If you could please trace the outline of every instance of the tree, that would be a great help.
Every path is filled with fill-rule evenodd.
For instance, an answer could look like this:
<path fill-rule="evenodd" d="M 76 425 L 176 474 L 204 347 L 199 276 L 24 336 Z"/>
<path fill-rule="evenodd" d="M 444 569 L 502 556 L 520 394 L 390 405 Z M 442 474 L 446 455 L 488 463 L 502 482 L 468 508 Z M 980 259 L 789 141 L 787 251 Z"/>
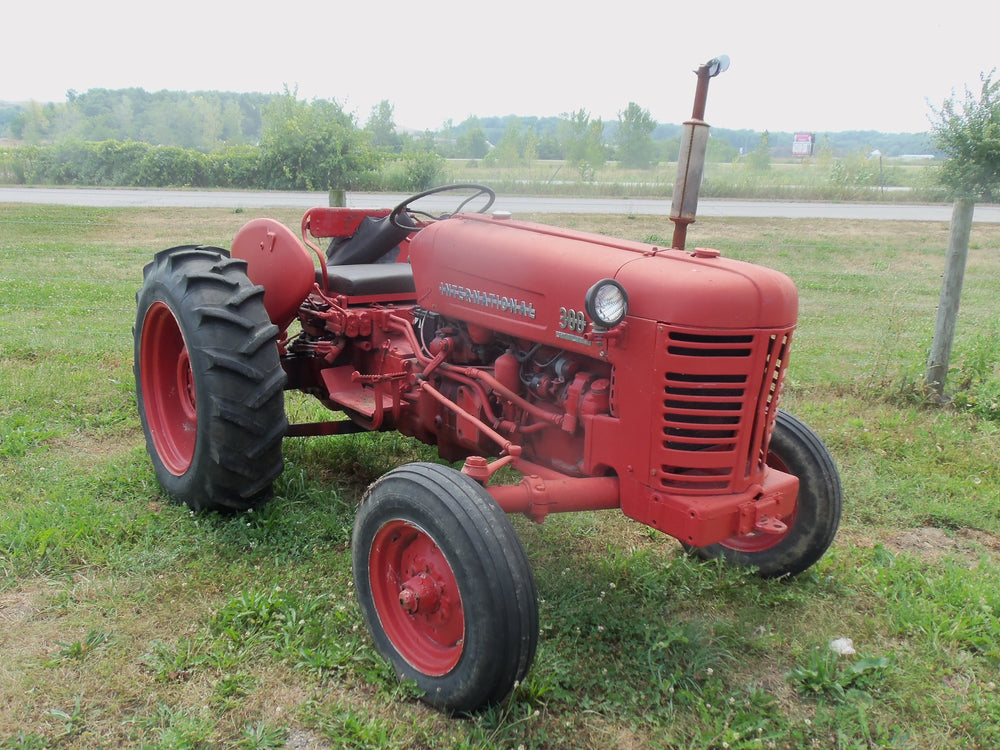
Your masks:
<path fill-rule="evenodd" d="M 11 127 L 12 135 L 16 138 L 22 139 L 31 144 L 38 144 L 48 137 L 51 123 L 44 108 L 38 102 L 31 100 L 24 109 L 13 121 Z"/>
<path fill-rule="evenodd" d="M 373 107 L 364 129 L 372 135 L 372 144 L 377 148 L 398 152 L 401 148 L 401 137 L 397 134 L 394 119 L 394 107 L 388 100 L 384 99 Z"/>
<path fill-rule="evenodd" d="M 463 123 L 464 131 L 457 137 L 455 145 L 455 157 L 481 159 L 489 153 L 490 147 L 485 132 L 480 123 L 479 119 L 473 116 Z"/>
<path fill-rule="evenodd" d="M 592 119 L 587 111 L 581 109 L 561 116 L 559 131 L 566 160 L 570 165 L 579 169 L 585 176 L 606 163 L 606 151 L 603 141 L 603 124 L 600 118 Z"/>
<path fill-rule="evenodd" d="M 625 110 L 618 113 L 618 127 L 615 137 L 618 161 L 623 167 L 648 169 L 651 165 L 655 154 L 655 146 L 651 135 L 657 125 L 647 110 L 643 109 L 633 102 L 629 102 Z"/>
<path fill-rule="evenodd" d="M 560 160 L 564 158 L 563 148 L 555 132 L 547 132 L 538 139 L 537 148 L 537 158 L 543 160 Z"/>
<path fill-rule="evenodd" d="M 530 164 L 537 159 L 537 140 L 532 129 L 524 130 L 518 117 L 511 117 L 508 121 L 505 131 L 494 149 L 485 157 L 484 161 L 497 164 L 502 167 L 512 167 Z"/>
<path fill-rule="evenodd" d="M 954 202 L 948 246 L 934 334 L 925 377 L 925 385 L 939 397 L 943 397 L 953 342 L 969 244 L 975 201 L 993 201 L 1000 197 L 1000 81 L 992 81 L 995 70 L 981 76 L 981 87 L 978 97 L 966 87 L 964 99 L 959 99 L 954 93 L 939 110 L 932 107 L 932 134 L 935 145 L 947 158 L 938 176 Z"/>
<path fill-rule="evenodd" d="M 370 145 L 368 134 L 358 129 L 353 120 L 334 100 L 299 101 L 294 93 L 286 90 L 283 96 L 275 98 L 266 109 L 261 147 L 263 168 L 268 188 L 309 190 L 350 189 L 365 182 L 380 165 L 379 152 Z"/>
<path fill-rule="evenodd" d="M 746 163 L 752 171 L 768 171 L 771 167 L 771 159 L 770 136 L 769 131 L 764 131 L 761 136 L 758 145 L 753 151 L 746 155 Z"/>
<path fill-rule="evenodd" d="M 496 146 L 485 159 L 502 167 L 510 167 L 519 166 L 522 161 L 520 150 L 520 128 L 516 118 L 510 121 Z"/>

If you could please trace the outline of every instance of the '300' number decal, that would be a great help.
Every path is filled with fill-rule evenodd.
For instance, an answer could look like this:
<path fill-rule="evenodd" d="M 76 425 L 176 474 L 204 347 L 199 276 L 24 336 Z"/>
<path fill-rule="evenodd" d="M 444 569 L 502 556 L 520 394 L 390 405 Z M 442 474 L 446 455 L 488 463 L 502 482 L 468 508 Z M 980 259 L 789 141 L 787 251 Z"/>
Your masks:
<path fill-rule="evenodd" d="M 560 318 L 559 321 L 559 328 L 579 333 L 584 333 L 587 322 L 584 311 L 578 311 L 561 307 L 559 311 Z"/>

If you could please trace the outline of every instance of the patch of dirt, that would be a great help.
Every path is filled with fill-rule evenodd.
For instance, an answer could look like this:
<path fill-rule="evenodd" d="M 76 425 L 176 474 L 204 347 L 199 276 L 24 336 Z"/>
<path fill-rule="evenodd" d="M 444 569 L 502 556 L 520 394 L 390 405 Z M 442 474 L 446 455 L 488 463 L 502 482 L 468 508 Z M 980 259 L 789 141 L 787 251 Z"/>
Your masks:
<path fill-rule="evenodd" d="M 978 565 L 984 555 L 991 558 L 1000 555 L 1000 538 L 975 529 L 962 529 L 952 533 L 935 527 L 921 527 L 892 533 L 883 540 L 884 545 L 893 552 L 910 554 L 924 561 L 932 563 L 949 557 L 958 559 L 972 566 Z"/>
<path fill-rule="evenodd" d="M 318 735 L 310 730 L 302 729 L 292 729 L 286 739 L 286 746 L 294 750 L 324 750 L 332 746 Z"/>
<path fill-rule="evenodd" d="M 0 593 L 0 644 L 4 644 L 5 640 L 4 635 L 9 633 L 18 625 L 30 621 L 35 614 L 41 610 L 43 600 L 48 589 L 44 582 L 28 582 L 24 587 Z"/>
<path fill-rule="evenodd" d="M 133 449 L 141 439 L 141 435 L 137 429 L 127 434 L 98 438 L 90 434 L 76 432 L 61 436 L 50 441 L 51 448 L 74 459 L 85 459 L 92 462 L 98 459 L 115 458 L 124 455 Z"/>
<path fill-rule="evenodd" d="M 0 738 L 12 735 L 14 731 L 33 724 L 32 713 L 24 698 L 31 686 L 26 679 L 26 665 L 36 663 L 46 654 L 47 648 L 52 641 L 53 632 L 44 622 L 52 589 L 51 584 L 43 580 L 25 580 L 20 588 L 0 592 L 0 654 L 4 654 L 0 661 Z"/>

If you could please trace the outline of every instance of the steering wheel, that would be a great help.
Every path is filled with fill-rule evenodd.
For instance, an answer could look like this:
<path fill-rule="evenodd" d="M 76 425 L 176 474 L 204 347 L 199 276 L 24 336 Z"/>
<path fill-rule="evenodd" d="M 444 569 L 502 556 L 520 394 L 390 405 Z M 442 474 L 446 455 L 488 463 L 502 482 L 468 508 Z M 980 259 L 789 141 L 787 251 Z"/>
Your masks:
<path fill-rule="evenodd" d="M 420 228 L 404 223 L 400 217 L 403 213 L 421 215 L 433 221 L 438 221 L 460 212 L 471 202 L 483 195 L 487 196 L 487 202 L 476 212 L 485 213 L 493 204 L 496 197 L 495 192 L 489 187 L 478 184 L 469 183 L 467 184 L 455 184 L 436 187 L 411 196 L 393 208 L 388 217 L 389 221 L 392 225 L 410 232 L 415 231 Z M 408 207 L 420 199 L 438 193 L 464 189 L 476 191 L 463 200 L 453 212 L 436 215 L 420 210 L 412 210 Z"/>

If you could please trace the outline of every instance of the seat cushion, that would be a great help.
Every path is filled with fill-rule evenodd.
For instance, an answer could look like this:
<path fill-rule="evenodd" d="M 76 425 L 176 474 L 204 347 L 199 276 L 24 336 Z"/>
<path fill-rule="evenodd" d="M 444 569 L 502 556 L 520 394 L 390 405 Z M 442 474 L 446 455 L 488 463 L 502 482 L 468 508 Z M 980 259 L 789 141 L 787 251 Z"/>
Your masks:
<path fill-rule="evenodd" d="M 407 263 L 387 263 L 383 264 L 356 264 L 328 266 L 328 292 L 351 296 L 367 296 L 383 294 L 394 294 L 415 293 L 415 286 L 411 266 Z M 322 283 L 320 272 L 317 270 L 317 282 Z"/>

